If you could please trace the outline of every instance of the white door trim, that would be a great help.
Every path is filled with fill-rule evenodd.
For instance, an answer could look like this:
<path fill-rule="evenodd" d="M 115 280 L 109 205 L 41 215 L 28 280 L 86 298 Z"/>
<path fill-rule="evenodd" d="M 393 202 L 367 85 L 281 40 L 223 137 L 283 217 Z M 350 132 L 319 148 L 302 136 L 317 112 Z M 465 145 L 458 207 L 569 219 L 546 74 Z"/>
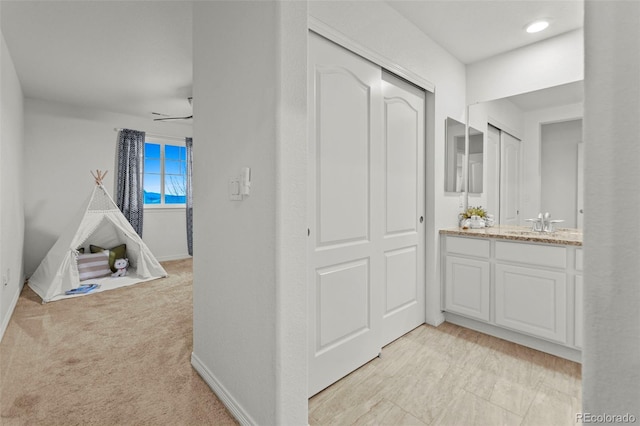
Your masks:
<path fill-rule="evenodd" d="M 431 82 L 425 79 L 413 72 L 401 66 L 387 58 L 373 51 L 354 41 L 334 28 L 314 17 L 308 16 L 308 29 L 329 40 L 389 71 L 396 75 L 401 77 L 429 92 L 435 93 L 435 85 Z"/>

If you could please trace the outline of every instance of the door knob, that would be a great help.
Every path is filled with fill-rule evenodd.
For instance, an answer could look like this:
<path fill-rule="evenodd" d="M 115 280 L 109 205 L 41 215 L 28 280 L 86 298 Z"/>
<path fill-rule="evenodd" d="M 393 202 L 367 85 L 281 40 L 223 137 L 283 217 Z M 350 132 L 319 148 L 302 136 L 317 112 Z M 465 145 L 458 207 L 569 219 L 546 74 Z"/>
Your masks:
<path fill-rule="evenodd" d="M 420 218 L 420 223 L 424 223 L 423 222 L 424 219 L 422 215 Z"/>

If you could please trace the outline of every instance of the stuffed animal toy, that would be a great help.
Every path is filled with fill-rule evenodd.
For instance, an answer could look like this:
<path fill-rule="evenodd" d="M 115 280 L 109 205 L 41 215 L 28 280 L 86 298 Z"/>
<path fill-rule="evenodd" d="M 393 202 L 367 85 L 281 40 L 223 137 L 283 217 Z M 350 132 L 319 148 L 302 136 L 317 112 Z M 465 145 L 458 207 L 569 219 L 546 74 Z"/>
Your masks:
<path fill-rule="evenodd" d="M 121 259 L 116 259 L 114 263 L 114 267 L 118 270 L 110 276 L 114 277 L 118 277 L 125 276 L 127 273 L 127 268 L 129 263 L 127 258 L 119 258 Z"/>

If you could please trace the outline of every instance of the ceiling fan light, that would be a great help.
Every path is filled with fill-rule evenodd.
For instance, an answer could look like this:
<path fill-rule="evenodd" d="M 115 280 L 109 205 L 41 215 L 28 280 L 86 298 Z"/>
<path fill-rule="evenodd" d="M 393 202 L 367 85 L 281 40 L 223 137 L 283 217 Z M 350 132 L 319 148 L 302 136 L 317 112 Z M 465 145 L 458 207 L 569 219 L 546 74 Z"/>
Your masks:
<path fill-rule="evenodd" d="M 548 27 L 549 25 L 549 21 L 545 20 L 538 20 L 527 25 L 526 29 L 527 33 L 536 33 L 542 31 Z"/>

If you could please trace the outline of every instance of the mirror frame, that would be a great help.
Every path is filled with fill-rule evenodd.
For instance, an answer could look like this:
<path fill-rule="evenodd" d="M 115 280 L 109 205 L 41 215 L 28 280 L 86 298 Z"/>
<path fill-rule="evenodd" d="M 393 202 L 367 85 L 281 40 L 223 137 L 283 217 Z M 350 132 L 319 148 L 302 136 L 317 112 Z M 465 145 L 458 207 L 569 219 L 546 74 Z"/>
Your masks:
<path fill-rule="evenodd" d="M 463 123 L 448 116 L 445 120 L 445 146 L 444 189 L 445 193 L 456 194 L 462 194 L 466 192 L 467 188 L 466 182 L 467 154 L 467 126 Z M 464 147 L 462 152 L 457 146 L 461 140 L 460 138 L 464 138 Z M 452 134 L 453 128 L 460 128 L 460 131 Z M 457 169 L 461 169 L 461 175 L 458 175 Z M 456 146 L 455 153 L 453 150 L 454 144 Z M 463 155 L 459 159 L 459 153 Z M 460 187 L 458 190 L 458 183 Z"/>
<path fill-rule="evenodd" d="M 484 171 L 481 172 L 480 191 L 472 191 L 471 178 L 471 151 L 472 143 L 478 140 L 478 139 L 471 140 L 475 136 L 480 136 L 479 140 L 481 149 L 480 148 L 479 154 L 481 154 L 481 161 L 480 163 L 484 169 L 485 140 L 483 132 L 477 129 L 468 126 L 468 142 L 466 145 L 466 156 L 467 180 L 467 184 L 466 188 L 468 193 L 476 195 L 483 194 L 484 190 Z"/>

